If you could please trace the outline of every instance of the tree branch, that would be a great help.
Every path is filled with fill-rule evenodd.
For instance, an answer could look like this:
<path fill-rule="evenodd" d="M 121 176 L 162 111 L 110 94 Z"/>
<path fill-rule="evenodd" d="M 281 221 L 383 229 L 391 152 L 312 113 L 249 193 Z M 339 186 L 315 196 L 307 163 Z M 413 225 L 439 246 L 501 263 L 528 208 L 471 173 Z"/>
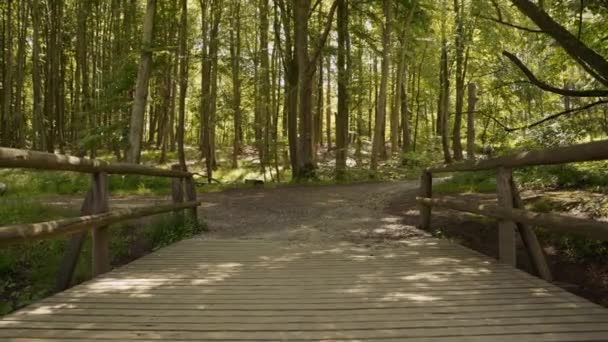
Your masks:
<path fill-rule="evenodd" d="M 553 114 L 531 124 L 513 128 L 507 128 L 501 124 L 506 132 L 511 132 L 519 130 L 532 128 L 536 126 L 540 125 L 548 121 L 556 119 L 564 115 L 581 112 L 602 104 L 607 104 L 608 100 L 600 100 L 581 107 L 563 111 L 558 113 Z"/>
<path fill-rule="evenodd" d="M 564 50 L 580 64 L 582 63 L 595 71 L 594 77 L 604 85 L 608 86 L 608 60 L 592 49 L 576 37 L 530 0 L 510 0 L 523 14 L 529 18 L 541 29 L 547 34 L 551 36 Z"/>
<path fill-rule="evenodd" d="M 608 96 L 608 90 L 603 90 L 599 89 L 595 90 L 573 90 L 558 88 L 550 85 L 539 80 L 524 64 L 521 60 L 514 55 L 506 51 L 503 51 L 503 55 L 510 59 L 512 63 L 516 65 L 527 77 L 531 83 L 544 90 L 547 91 L 565 96 L 580 97 L 599 97 Z"/>
<path fill-rule="evenodd" d="M 321 36 L 317 47 L 316 48 L 310 61 L 310 65 L 316 65 L 320 55 L 321 55 L 321 51 L 324 45 L 331 30 L 332 26 L 333 19 L 338 5 L 338 1 L 334 1 L 330 9 L 328 19 L 325 25 L 324 31 Z"/>
<path fill-rule="evenodd" d="M 477 15 L 477 17 L 487 20 L 489 20 L 500 24 L 506 26 L 521 30 L 532 33 L 545 33 L 545 32 L 539 29 L 535 29 L 522 26 L 503 21 L 503 20 L 495 18 L 485 16 L 480 14 L 481 15 Z"/>

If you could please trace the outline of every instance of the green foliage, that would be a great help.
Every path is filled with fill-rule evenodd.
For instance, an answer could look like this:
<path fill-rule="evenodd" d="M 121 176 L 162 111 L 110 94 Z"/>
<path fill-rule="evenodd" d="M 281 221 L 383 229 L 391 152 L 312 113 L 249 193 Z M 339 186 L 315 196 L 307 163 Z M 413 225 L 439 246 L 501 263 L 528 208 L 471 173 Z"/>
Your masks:
<path fill-rule="evenodd" d="M 0 181 L 9 185 L 7 196 L 12 197 L 28 197 L 81 194 L 86 192 L 90 186 L 90 175 L 73 172 L 51 171 L 34 171 L 14 170 L 11 169 L 0 171 Z M 171 182 L 170 178 L 141 176 L 135 175 L 111 175 L 109 178 L 109 186 L 111 193 L 116 195 L 125 194 L 165 194 L 169 192 Z"/>
<path fill-rule="evenodd" d="M 172 216 L 166 216 L 160 219 L 150 230 L 149 236 L 154 248 L 160 248 L 172 244 L 185 238 L 197 235 L 207 230 L 206 224 L 194 221 L 191 217 L 187 215 L 183 216 L 179 213 Z"/>
<path fill-rule="evenodd" d="M 487 193 L 496 191 L 496 173 L 493 171 L 481 171 L 477 172 L 469 172 L 457 173 L 445 181 L 440 181 L 434 186 L 433 191 L 443 194 L 474 193 L 472 192 Z"/>
<path fill-rule="evenodd" d="M 561 165 L 532 167 L 516 171 L 516 178 L 519 184 L 524 185 L 528 188 L 545 189 L 587 189 L 595 191 L 602 191 L 608 188 L 608 161 L 601 161 L 599 162 L 591 162 Z"/>

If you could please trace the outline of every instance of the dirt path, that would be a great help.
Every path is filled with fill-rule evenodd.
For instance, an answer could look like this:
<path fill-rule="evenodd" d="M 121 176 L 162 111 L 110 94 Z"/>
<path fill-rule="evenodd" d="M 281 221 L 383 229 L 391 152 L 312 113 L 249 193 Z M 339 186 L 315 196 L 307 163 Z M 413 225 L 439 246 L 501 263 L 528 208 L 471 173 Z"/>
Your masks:
<path fill-rule="evenodd" d="M 206 234 L 206 238 L 258 238 L 316 243 L 342 241 L 357 242 L 400 239 L 426 235 L 412 226 L 403 224 L 402 217 L 390 214 L 385 210 L 393 197 L 416 188 L 416 182 L 397 182 L 393 183 L 375 183 L 333 186 L 293 186 L 270 189 L 259 188 L 235 190 L 216 193 L 208 193 L 201 196 L 204 201 L 202 211 L 203 216 L 211 231 Z"/>

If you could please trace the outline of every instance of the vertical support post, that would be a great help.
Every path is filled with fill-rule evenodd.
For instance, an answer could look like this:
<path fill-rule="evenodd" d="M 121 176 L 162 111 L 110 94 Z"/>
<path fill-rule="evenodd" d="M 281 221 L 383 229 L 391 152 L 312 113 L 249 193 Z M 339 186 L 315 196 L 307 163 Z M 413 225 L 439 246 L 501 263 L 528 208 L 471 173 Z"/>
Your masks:
<path fill-rule="evenodd" d="M 186 201 L 189 202 L 193 202 L 197 201 L 197 197 L 196 188 L 193 177 L 191 176 L 188 177 L 184 179 L 185 183 L 185 189 Z M 194 223 L 198 223 L 198 221 L 197 208 L 195 207 L 190 209 L 190 215 L 193 222 Z"/>
<path fill-rule="evenodd" d="M 81 251 L 87 236 L 87 231 L 82 231 L 71 235 L 59 268 L 56 281 L 55 288 L 57 292 L 63 291 L 69 288 L 71 284 Z M 80 214 L 84 216 L 93 214 L 93 193 L 91 188 L 87 193 L 84 201 L 81 207 Z"/>
<path fill-rule="evenodd" d="M 550 283 L 553 279 L 551 271 L 547 263 L 545 254 L 541 246 L 533 229 L 527 225 L 522 223 L 516 223 L 518 231 L 527 250 L 538 276 Z M 513 197 L 513 204 L 514 208 L 525 209 L 524 204 L 521 198 L 517 187 L 512 176 L 510 185 Z"/>
<path fill-rule="evenodd" d="M 432 198 L 432 175 L 429 171 L 425 170 L 421 176 L 420 181 L 420 185 L 419 196 L 425 198 Z M 420 216 L 419 228 L 424 230 L 428 230 L 430 228 L 432 207 L 420 204 L 418 204 L 419 208 Z"/>
<path fill-rule="evenodd" d="M 92 267 L 93 277 L 104 273 L 110 270 L 110 260 L 109 245 L 110 239 L 108 226 L 104 227 L 98 227 L 93 229 L 92 238 Z M 107 173 L 103 172 L 93 174 L 92 190 L 93 204 L 93 214 L 99 214 L 108 212 L 109 208 L 108 179 Z"/>
<path fill-rule="evenodd" d="M 182 203 L 184 200 L 184 193 L 183 178 L 172 178 L 172 199 L 173 203 Z M 183 220 L 183 212 L 175 212 L 175 216 L 176 220 Z M 175 164 L 170 168 L 175 171 L 181 171 L 181 168 L 179 164 Z"/>
<path fill-rule="evenodd" d="M 508 220 L 501 220 L 499 223 L 498 232 L 499 254 L 499 261 L 514 267 L 516 266 L 516 245 L 515 232 L 516 226 L 515 222 Z M 498 205 L 509 209 L 513 209 L 513 196 L 511 188 L 512 176 L 512 170 L 504 167 L 499 167 L 497 171 L 497 185 Z"/>

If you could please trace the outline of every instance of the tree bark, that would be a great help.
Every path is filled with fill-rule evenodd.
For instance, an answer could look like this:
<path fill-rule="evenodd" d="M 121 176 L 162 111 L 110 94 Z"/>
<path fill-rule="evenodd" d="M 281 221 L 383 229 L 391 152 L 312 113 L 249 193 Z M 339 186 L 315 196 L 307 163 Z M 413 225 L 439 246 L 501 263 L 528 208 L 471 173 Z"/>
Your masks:
<path fill-rule="evenodd" d="M 143 133 L 144 116 L 147 104 L 148 86 L 151 71 L 152 61 L 152 50 L 153 32 L 156 9 L 156 0 L 148 0 L 147 5 L 143 28 L 141 53 L 138 74 L 135 89 L 134 101 L 131 115 L 131 119 L 129 129 L 129 145 L 126 156 L 127 162 L 136 163 L 140 163 L 142 137 Z"/>
<path fill-rule="evenodd" d="M 475 161 L 475 108 L 477 100 L 476 93 L 476 87 L 475 83 L 468 83 L 468 101 L 467 124 L 467 159 L 471 161 Z"/>
<path fill-rule="evenodd" d="M 390 67 L 390 55 L 391 33 L 391 2 L 388 0 L 383 0 L 383 11 L 385 19 L 385 24 L 383 30 L 383 46 L 381 68 L 381 79 L 377 105 L 375 131 L 373 142 L 371 160 L 371 169 L 376 170 L 378 166 L 378 160 L 381 153 L 384 148 L 384 135 L 386 112 L 387 92 L 389 71 Z"/>
<path fill-rule="evenodd" d="M 348 0 L 338 0 L 337 26 L 338 36 L 338 59 L 337 63 L 338 71 L 338 108 L 336 122 L 336 179 L 340 180 L 344 178 L 346 170 L 346 162 L 348 149 L 349 115 L 349 98 L 348 89 L 349 71 L 347 67 L 347 43 L 349 31 L 348 30 Z"/>
<path fill-rule="evenodd" d="M 461 137 L 462 119 L 464 99 L 464 74 L 463 70 L 464 66 L 463 21 L 462 9 L 460 5 L 460 0 L 454 0 L 455 23 L 456 29 L 455 39 L 456 55 L 456 85 L 456 97 L 454 123 L 452 137 L 452 143 L 454 159 L 458 161 L 463 159 Z"/>
<path fill-rule="evenodd" d="M 234 132 L 233 144 L 232 167 L 237 169 L 238 165 L 238 157 L 242 149 L 243 138 L 242 129 L 241 96 L 240 62 L 241 54 L 241 28 L 240 1 L 232 1 L 233 10 L 232 21 L 233 30 L 230 31 L 230 47 L 231 59 L 232 75 L 233 97 L 232 101 L 233 109 L 233 126 Z"/>

